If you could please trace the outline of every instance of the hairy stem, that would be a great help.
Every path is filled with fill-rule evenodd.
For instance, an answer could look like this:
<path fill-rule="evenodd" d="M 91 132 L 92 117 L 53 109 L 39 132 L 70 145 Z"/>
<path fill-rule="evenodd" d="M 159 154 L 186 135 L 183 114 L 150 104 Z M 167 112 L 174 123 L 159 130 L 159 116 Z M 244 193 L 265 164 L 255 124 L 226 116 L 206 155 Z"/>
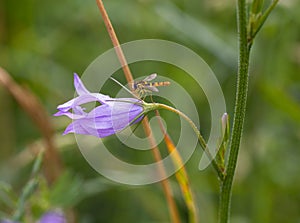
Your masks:
<path fill-rule="evenodd" d="M 248 78 L 249 56 L 250 48 L 248 48 L 247 35 L 247 23 L 246 4 L 246 0 L 237 0 L 237 22 L 238 26 L 239 46 L 239 56 L 238 65 L 237 84 L 236 99 L 233 120 L 233 126 L 230 144 L 230 152 L 226 172 L 226 176 L 223 182 L 221 182 L 220 202 L 219 213 L 219 223 L 227 223 L 229 219 L 230 211 L 230 205 L 232 185 L 235 172 L 240 144 L 243 128 L 246 107 L 248 84 Z"/>

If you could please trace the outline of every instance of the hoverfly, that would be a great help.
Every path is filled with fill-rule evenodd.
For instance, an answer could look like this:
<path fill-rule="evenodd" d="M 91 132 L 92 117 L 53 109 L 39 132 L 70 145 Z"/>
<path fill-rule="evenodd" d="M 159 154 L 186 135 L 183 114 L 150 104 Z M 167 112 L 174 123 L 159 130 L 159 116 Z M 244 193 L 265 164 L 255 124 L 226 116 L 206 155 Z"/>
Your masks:
<path fill-rule="evenodd" d="M 133 91 L 139 98 L 143 97 L 152 92 L 156 92 L 160 91 L 156 88 L 158 87 L 171 85 L 169 84 L 171 83 L 167 81 L 159 82 L 149 82 L 151 81 L 157 77 L 157 75 L 158 74 L 154 73 L 152 74 L 151 74 L 144 79 L 140 81 L 134 82 L 132 83 L 132 87 Z"/>

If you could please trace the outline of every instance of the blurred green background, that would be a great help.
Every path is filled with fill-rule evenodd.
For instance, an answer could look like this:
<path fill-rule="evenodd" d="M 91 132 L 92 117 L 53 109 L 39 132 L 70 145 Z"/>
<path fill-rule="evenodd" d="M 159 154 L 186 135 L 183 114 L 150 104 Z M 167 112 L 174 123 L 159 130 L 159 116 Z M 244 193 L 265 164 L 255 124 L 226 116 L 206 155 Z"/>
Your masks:
<path fill-rule="evenodd" d="M 255 41 L 251 57 L 249 96 L 244 132 L 232 198 L 232 223 L 265 222 L 300 222 L 300 167 L 300 13 L 300 0 L 283 0 L 274 10 Z M 67 0 L 63 1 L 7 0 L 0 0 L 0 66 L 6 69 L 18 83 L 30 89 L 40 100 L 50 115 L 56 112 L 56 106 L 70 99 L 73 95 L 73 71 L 82 74 L 92 60 L 112 46 L 95 1 Z M 173 41 L 188 47 L 200 55 L 214 71 L 223 89 L 226 100 L 228 113 L 232 116 L 235 94 L 237 63 L 237 39 L 235 1 L 209 0 L 180 0 L 167 1 L 145 0 L 111 0 L 104 3 L 121 43 L 139 39 L 157 38 Z M 73 135 L 64 136 L 60 134 L 70 121 L 62 118 L 51 118 L 57 131 L 55 137 L 66 171 L 56 185 L 48 189 L 52 199 L 49 206 L 53 204 L 65 208 L 74 208 L 79 222 L 146 222 L 169 222 L 168 209 L 160 184 L 141 186 L 131 186 L 121 185 L 110 181 L 101 176 L 89 166 L 78 149 Z M 20 155 L 34 143 L 42 139 L 40 133 L 14 99 L 4 89 L 0 87 L 0 180 L 12 185 L 17 197 L 28 178 L 32 163 L 32 159 Z M 218 201 L 218 183 L 212 168 L 199 172 L 198 167 L 200 148 L 193 155 L 186 166 L 197 201 L 201 222 L 216 222 Z M 210 112 L 204 95 L 191 78 L 184 77 L 172 67 L 156 63 L 145 66 L 133 65 L 132 70 L 135 77 L 146 75 L 154 71 L 160 71 L 182 84 L 193 98 L 200 112 L 201 130 L 206 137 L 210 132 Z M 187 214 L 175 177 L 170 178 L 183 222 L 186 222 Z M 0 192 L 0 212 L 11 214 L 12 208 L 8 204 L 5 196 Z M 173 115 L 168 125 L 172 126 L 179 118 Z M 120 70 L 118 77 L 123 84 L 125 80 Z M 18 157 L 24 162 L 16 163 L 12 161 Z M 107 140 L 113 144 L 115 140 Z M 175 129 L 173 135 L 178 134 Z"/>

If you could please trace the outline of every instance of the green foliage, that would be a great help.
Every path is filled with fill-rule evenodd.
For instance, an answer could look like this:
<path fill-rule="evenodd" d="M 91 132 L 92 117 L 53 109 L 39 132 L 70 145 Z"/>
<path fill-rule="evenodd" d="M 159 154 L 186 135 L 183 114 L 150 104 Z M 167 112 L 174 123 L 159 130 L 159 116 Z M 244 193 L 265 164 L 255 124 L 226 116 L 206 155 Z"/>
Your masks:
<path fill-rule="evenodd" d="M 0 213 L 0 218 L 4 217 L 5 215 L 4 211 L 8 209 L 12 209 L 16 208 L 17 200 L 17 198 L 11 186 L 5 182 L 0 181 L 0 203 L 3 208 Z"/>
<path fill-rule="evenodd" d="M 298 222 L 300 205 L 298 166 L 300 159 L 300 117 L 300 48 L 299 39 L 300 31 L 299 0 L 280 1 L 256 37 L 251 57 L 249 95 L 241 152 L 235 181 L 232 212 L 232 222 L 285 222 L 287 215 L 290 222 Z M 0 65 L 6 68 L 17 82 L 32 90 L 38 97 L 49 113 L 53 114 L 57 105 L 73 96 L 72 73 L 77 71 L 80 75 L 92 60 L 112 46 L 94 1 L 38 1 L 26 0 L 22 1 L 4 0 L 0 2 Z M 166 1 L 126 1 L 110 0 L 104 2 L 119 38 L 122 43 L 133 40 L 145 38 L 159 38 L 174 41 L 189 47 L 204 58 L 214 71 L 221 84 L 227 103 L 228 113 L 232 118 L 236 77 L 237 47 L 234 1 L 204 0 Z M 34 216 L 38 217 L 44 210 L 54 207 L 74 207 L 80 222 L 168 222 L 166 203 L 159 185 L 150 185 L 143 187 L 129 187 L 125 185 L 117 185 L 103 178 L 88 165 L 78 150 L 75 139 L 71 136 L 61 137 L 61 131 L 69 122 L 64 118 L 52 120 L 57 130 L 56 141 L 61 156 L 65 164 L 66 171 L 56 183 L 49 187 L 43 178 L 38 178 L 38 187 L 27 202 L 31 205 Z M 22 189 L 30 179 L 32 157 L 23 151 L 29 151 L 33 142 L 41 141 L 40 134 L 14 100 L 0 86 L 0 176 L 1 182 L 0 197 L 0 214 L 11 215 L 17 205 Z M 216 222 L 216 212 L 218 187 L 211 170 L 200 172 L 197 168 L 200 154 L 197 150 L 187 165 L 187 170 L 199 204 L 199 215 L 203 222 Z M 182 71 L 169 65 L 150 62 L 131 65 L 135 77 L 157 72 L 173 78 L 183 85 L 193 98 L 200 113 L 201 131 L 206 137 L 210 130 L 210 112 L 205 96 L 199 97 L 200 88 Z M 172 135 L 178 136 L 180 132 L 176 131 L 178 117 L 167 116 L 166 120 Z M 174 183 L 175 196 L 184 220 L 186 219 L 184 204 Z M 265 7 L 255 7 L 255 14 L 262 9 L 264 13 L 272 1 L 264 1 Z M 108 84 L 106 93 L 116 86 Z M 118 81 L 125 82 L 120 71 Z"/>
<path fill-rule="evenodd" d="M 82 185 L 83 183 L 81 178 L 75 175 L 68 172 L 65 172 L 58 180 L 50 189 L 49 194 L 49 201 L 53 207 L 60 207 L 69 208 L 75 205 L 80 200 L 82 195 L 81 196 Z"/>

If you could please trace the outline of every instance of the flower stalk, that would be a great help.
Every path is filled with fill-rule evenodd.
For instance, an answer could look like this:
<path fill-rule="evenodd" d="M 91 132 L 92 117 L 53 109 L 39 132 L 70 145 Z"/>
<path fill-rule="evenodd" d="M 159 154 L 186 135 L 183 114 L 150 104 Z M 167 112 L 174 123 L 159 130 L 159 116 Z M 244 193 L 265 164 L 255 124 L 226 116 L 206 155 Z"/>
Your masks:
<path fill-rule="evenodd" d="M 191 119 L 181 111 L 167 105 L 158 103 L 144 103 L 147 107 L 148 105 L 151 110 L 161 109 L 168 110 L 177 114 L 187 121 L 190 125 L 193 130 L 197 136 L 198 138 L 198 140 L 204 152 L 205 152 L 209 159 L 212 163 L 213 167 L 216 171 L 218 176 L 221 181 L 223 180 L 225 176 L 221 168 L 218 164 L 214 158 L 211 154 L 209 150 L 205 140 L 201 134 L 197 127 Z"/>

